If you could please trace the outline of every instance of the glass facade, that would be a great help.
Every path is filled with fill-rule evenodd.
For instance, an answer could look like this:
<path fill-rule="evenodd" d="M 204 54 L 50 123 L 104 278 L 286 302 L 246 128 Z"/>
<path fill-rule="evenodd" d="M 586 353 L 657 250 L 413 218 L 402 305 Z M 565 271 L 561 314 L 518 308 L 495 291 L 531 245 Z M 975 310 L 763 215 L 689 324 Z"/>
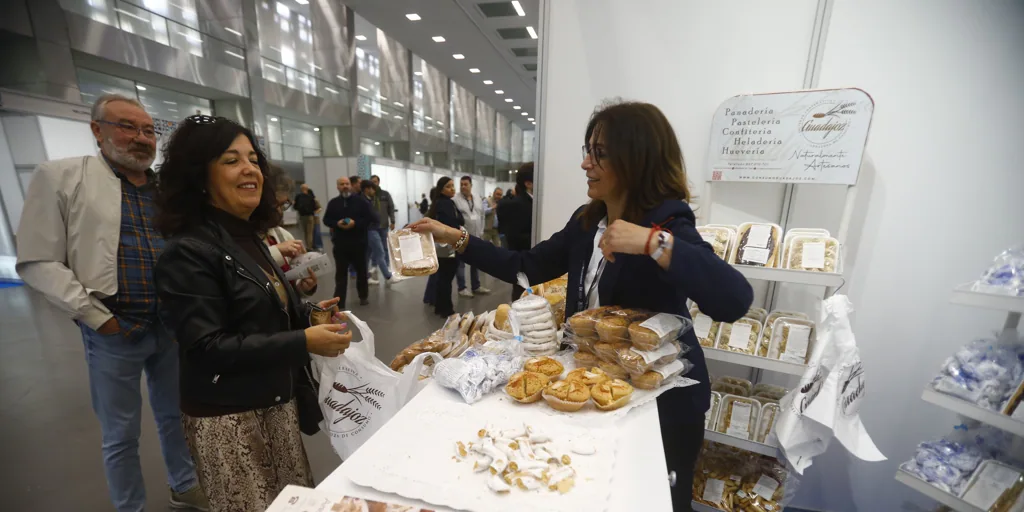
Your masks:
<path fill-rule="evenodd" d="M 317 63 L 314 48 L 314 29 L 308 3 L 304 4 L 264 0 L 258 6 L 259 39 L 262 75 L 265 80 L 284 85 L 311 95 L 346 104 L 348 100 L 347 78 L 339 74 L 332 75 L 321 72 L 323 68 Z"/>
<path fill-rule="evenodd" d="M 310 124 L 279 117 L 272 115 L 267 115 L 268 137 L 270 159 L 289 162 L 302 162 L 304 157 L 316 157 L 321 156 L 321 141 L 318 128 Z"/>

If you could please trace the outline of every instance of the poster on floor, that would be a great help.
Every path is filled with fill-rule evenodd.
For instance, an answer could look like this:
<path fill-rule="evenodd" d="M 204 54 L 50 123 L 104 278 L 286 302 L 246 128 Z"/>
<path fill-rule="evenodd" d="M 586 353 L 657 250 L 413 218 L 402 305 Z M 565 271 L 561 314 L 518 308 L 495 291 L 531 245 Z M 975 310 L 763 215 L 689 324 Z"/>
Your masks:
<path fill-rule="evenodd" d="M 835 184 L 852 185 L 856 183 L 872 117 L 874 106 L 871 96 L 860 88 L 837 89 L 742 95 L 731 97 L 721 104 L 714 115 L 708 155 L 710 181 L 731 181 Z"/>

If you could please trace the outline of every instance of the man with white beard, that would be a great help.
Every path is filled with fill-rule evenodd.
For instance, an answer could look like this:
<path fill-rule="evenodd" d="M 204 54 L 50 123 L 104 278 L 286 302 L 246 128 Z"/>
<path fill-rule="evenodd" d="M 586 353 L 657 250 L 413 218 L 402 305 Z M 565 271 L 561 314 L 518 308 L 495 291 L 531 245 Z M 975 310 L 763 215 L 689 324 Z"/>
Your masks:
<path fill-rule="evenodd" d="M 101 427 L 105 474 L 112 502 L 118 511 L 142 511 L 147 503 L 138 449 L 142 416 L 141 376 L 144 370 L 171 491 L 170 507 L 207 510 L 208 503 L 200 487 L 182 429 L 178 385 L 178 354 L 174 339 L 158 319 L 153 270 L 165 242 L 153 224 L 155 176 L 150 167 L 156 154 L 156 137 L 152 119 L 137 100 L 114 94 L 100 97 L 93 106 L 91 126 L 100 154 L 45 162 L 37 167 L 27 194 L 17 237 L 18 255 L 16 270 L 27 285 L 38 291 L 75 321 L 81 330 L 89 376 L 92 405 Z"/>

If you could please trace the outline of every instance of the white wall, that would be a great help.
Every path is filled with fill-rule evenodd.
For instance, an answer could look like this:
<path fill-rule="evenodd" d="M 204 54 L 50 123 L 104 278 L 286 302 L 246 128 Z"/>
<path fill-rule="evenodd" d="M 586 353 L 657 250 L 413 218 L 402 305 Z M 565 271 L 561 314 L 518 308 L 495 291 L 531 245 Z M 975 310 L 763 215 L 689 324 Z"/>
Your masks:
<path fill-rule="evenodd" d="M 814 510 L 844 511 L 926 509 L 935 503 L 893 481 L 896 466 L 910 456 L 918 442 L 947 433 L 956 419 L 954 415 L 920 400 L 920 393 L 946 357 L 967 341 L 1001 326 L 1002 314 L 949 305 L 947 296 L 954 285 L 976 278 L 996 253 L 1024 240 L 1024 174 L 1014 150 L 1024 141 L 1024 97 L 1024 3 L 1007 0 L 980 3 L 955 0 L 837 0 L 829 24 L 819 87 L 858 86 L 872 94 L 876 104 L 847 255 L 847 285 L 843 288 L 857 308 L 854 324 L 870 384 L 860 416 L 889 462 L 868 464 L 851 458 L 837 443 L 808 470 L 793 505 Z M 601 98 L 616 95 L 653 102 L 666 112 L 682 142 L 691 183 L 701 182 L 711 113 L 724 98 L 738 93 L 798 89 L 802 81 L 815 2 L 770 3 L 651 0 L 632 2 L 548 1 L 551 15 L 544 30 L 549 51 L 545 68 L 539 187 L 560 192 L 541 196 L 540 231 L 544 238 L 562 225 L 571 210 L 586 199 L 578 151 L 588 113 Z M 715 189 L 712 220 L 728 222 L 777 215 L 782 196 L 759 185 L 739 184 Z M 840 189 L 803 186 L 797 188 L 791 225 L 838 228 Z"/>

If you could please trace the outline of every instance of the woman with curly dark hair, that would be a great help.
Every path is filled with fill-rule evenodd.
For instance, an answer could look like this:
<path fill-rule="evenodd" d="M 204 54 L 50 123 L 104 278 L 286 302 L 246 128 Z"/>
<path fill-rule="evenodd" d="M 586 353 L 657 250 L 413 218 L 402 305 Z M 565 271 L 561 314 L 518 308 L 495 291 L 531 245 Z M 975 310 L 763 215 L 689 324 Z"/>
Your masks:
<path fill-rule="evenodd" d="M 180 357 L 180 401 L 187 440 L 213 511 L 264 510 L 287 484 L 310 486 L 314 483 L 299 432 L 315 433 L 318 409 L 308 367 L 310 353 L 336 357 L 347 348 L 352 336 L 328 314 L 337 298 L 315 305 L 301 302 L 258 236 L 278 223 L 280 216 L 274 188 L 263 184 L 270 167 L 250 131 L 234 122 L 221 117 L 191 116 L 175 131 L 166 147 L 158 178 L 156 225 L 169 239 L 154 271 L 162 321 L 176 333 Z"/>

